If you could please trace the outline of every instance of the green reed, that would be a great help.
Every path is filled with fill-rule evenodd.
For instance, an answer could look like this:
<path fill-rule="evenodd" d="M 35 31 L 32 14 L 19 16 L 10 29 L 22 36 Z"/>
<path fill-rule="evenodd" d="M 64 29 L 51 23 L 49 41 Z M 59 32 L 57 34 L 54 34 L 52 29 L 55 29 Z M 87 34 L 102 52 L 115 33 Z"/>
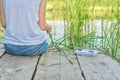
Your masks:
<path fill-rule="evenodd" d="M 119 0 L 100 0 L 98 3 L 98 0 L 65 0 L 66 4 L 66 8 L 64 14 L 64 20 L 67 21 L 67 25 L 65 31 L 66 31 L 65 33 L 69 34 L 67 37 L 67 41 L 69 42 L 68 46 L 73 49 L 80 48 L 78 49 L 85 48 L 98 49 L 103 51 L 105 53 L 112 56 L 115 59 L 119 49 L 120 35 L 120 15 L 119 11 L 120 9 L 120 5 Z M 97 31 L 97 27 L 99 27 L 92 21 L 96 21 L 94 20 L 100 20 L 101 24 L 100 25 L 100 31 L 99 35 L 96 35 Z M 110 23 L 111 20 L 111 25 Z"/>

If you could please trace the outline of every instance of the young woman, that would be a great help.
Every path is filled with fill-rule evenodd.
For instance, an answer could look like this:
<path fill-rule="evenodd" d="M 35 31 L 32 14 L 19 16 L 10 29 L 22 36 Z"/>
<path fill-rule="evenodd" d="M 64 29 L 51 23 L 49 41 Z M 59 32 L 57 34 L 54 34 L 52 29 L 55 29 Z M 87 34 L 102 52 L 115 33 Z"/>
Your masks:
<path fill-rule="evenodd" d="M 48 50 L 48 44 L 46 42 L 46 36 L 48 32 L 48 35 L 51 31 L 51 28 L 49 27 L 45 21 L 45 16 L 46 4 L 46 0 L 1 0 L 1 13 L 2 27 L 5 28 L 4 43 L 4 47 L 7 53 L 15 55 L 31 56 L 36 55 L 40 55 L 47 52 Z"/>

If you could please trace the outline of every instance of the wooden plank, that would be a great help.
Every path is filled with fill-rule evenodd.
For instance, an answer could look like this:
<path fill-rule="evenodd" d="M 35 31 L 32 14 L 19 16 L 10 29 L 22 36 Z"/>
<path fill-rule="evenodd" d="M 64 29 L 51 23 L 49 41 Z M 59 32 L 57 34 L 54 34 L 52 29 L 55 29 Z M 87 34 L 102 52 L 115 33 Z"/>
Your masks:
<path fill-rule="evenodd" d="M 33 73 L 35 69 L 36 64 L 38 59 L 38 57 L 29 57 L 15 56 L 6 54 L 0 61 L 0 80 L 31 80 Z"/>
<path fill-rule="evenodd" d="M 119 64 L 114 60 L 110 57 L 107 56 L 103 54 L 100 54 L 95 57 L 92 57 L 78 56 L 79 60 L 81 64 L 81 66 L 83 70 L 86 77 L 86 80 L 120 80 L 120 64 Z"/>
<path fill-rule="evenodd" d="M 0 59 L 3 54 L 5 50 L 4 51 L 3 45 L 0 45 Z"/>
<path fill-rule="evenodd" d="M 63 56 L 63 53 L 53 51 L 48 53 L 44 55 L 43 55 L 40 61 L 38 66 L 36 75 L 34 80 L 83 80 L 83 79 L 80 73 L 79 74 L 78 66 L 78 64 L 76 68 L 76 64 L 73 65 L 69 63 L 67 59 L 66 60 L 65 56 Z"/>

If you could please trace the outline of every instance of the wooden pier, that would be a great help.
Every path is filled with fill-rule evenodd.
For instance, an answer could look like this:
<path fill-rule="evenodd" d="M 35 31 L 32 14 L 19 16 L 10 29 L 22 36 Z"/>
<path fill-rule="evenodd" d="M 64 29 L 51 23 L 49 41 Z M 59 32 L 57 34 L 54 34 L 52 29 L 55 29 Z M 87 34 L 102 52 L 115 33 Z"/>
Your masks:
<path fill-rule="evenodd" d="M 120 64 L 118 63 L 110 57 L 103 54 L 100 54 L 95 57 L 94 57 L 76 56 L 71 53 L 69 53 L 69 57 L 68 58 L 66 57 L 65 56 L 63 52 L 60 52 L 55 50 L 51 50 L 47 53 L 42 56 L 25 57 L 21 56 L 15 56 L 6 54 L 2 54 L 4 53 L 4 50 L 1 46 L 0 51 L 0 80 L 120 80 Z M 79 60 L 80 64 L 79 66 L 77 59 Z"/>

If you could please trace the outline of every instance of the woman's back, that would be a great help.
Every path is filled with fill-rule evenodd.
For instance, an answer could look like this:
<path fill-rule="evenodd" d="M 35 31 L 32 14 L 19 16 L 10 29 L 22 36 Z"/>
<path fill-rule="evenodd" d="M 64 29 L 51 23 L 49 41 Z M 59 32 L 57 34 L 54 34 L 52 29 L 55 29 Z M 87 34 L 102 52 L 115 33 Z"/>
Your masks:
<path fill-rule="evenodd" d="M 4 43 L 10 44 L 21 45 L 30 45 L 39 44 L 45 41 L 46 39 L 46 31 L 42 31 L 39 27 L 37 23 L 38 21 L 38 14 L 40 2 L 40 0 L 3 0 L 4 5 L 4 9 L 6 18 L 6 28 L 4 40 Z"/>

